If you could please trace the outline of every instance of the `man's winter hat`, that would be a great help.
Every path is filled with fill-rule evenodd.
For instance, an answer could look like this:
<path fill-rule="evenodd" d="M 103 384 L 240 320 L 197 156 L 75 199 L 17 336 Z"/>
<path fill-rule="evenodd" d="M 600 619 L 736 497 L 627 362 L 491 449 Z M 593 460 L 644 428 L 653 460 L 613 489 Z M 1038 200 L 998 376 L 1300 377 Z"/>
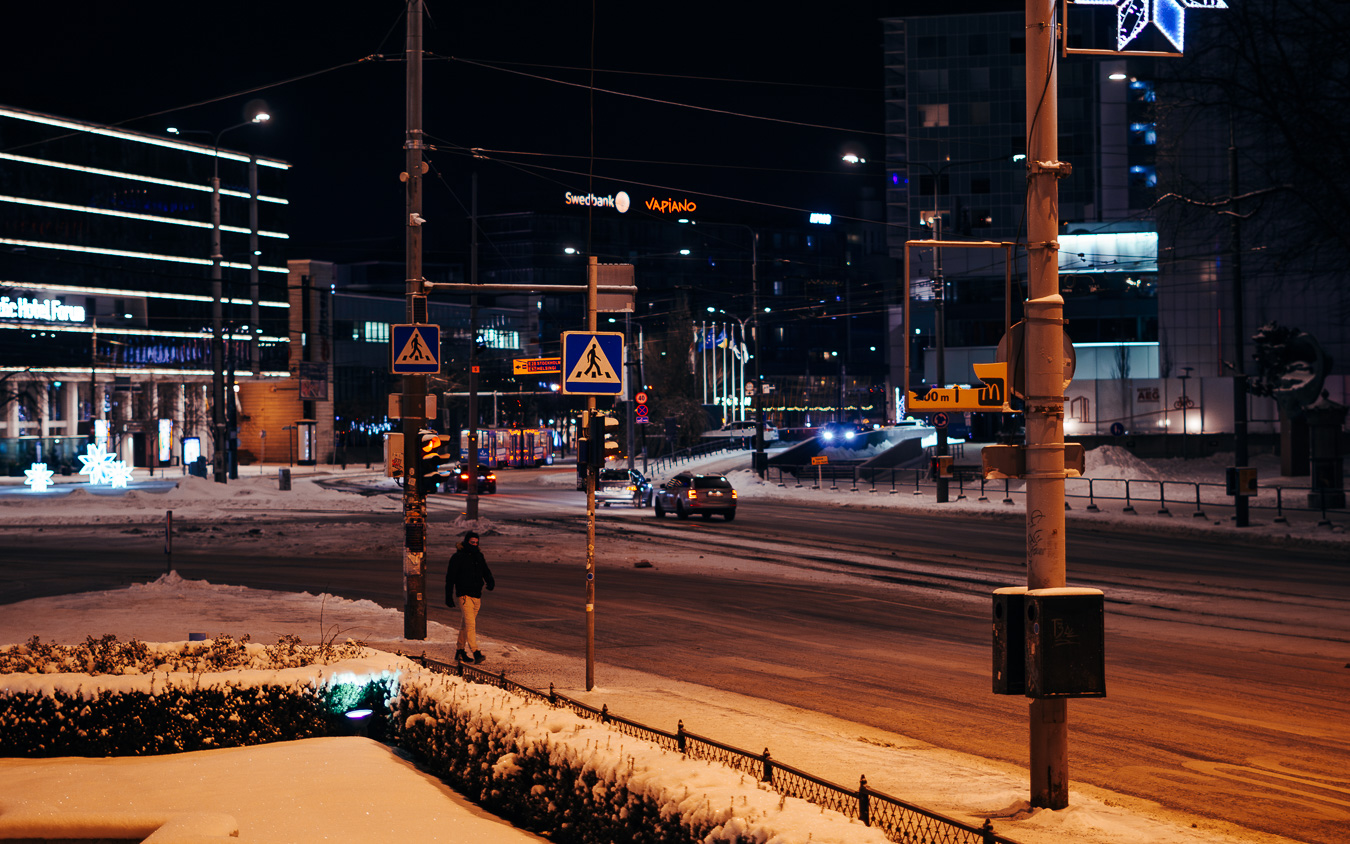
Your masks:
<path fill-rule="evenodd" d="M 464 535 L 464 539 L 466 542 L 471 539 L 478 539 L 479 535 L 473 531 L 469 531 Z"/>

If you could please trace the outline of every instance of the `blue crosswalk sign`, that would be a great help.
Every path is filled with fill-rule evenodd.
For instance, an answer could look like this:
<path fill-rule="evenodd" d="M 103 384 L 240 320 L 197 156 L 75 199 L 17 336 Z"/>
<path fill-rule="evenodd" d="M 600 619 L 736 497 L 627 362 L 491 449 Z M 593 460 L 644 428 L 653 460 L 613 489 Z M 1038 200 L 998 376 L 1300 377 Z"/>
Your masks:
<path fill-rule="evenodd" d="M 440 345 L 439 337 L 440 329 L 438 325 L 417 324 L 391 325 L 391 371 L 395 374 L 438 374 L 440 369 L 439 363 Z"/>
<path fill-rule="evenodd" d="M 564 332 L 562 364 L 563 379 L 562 390 L 564 394 L 621 396 L 623 385 L 623 334 L 616 332 Z"/>

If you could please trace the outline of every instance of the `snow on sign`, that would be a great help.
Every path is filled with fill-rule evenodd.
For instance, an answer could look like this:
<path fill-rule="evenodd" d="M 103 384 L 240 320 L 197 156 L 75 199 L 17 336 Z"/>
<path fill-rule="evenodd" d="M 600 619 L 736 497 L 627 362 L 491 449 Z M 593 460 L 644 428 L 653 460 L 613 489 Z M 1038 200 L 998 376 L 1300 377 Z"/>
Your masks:
<path fill-rule="evenodd" d="M 391 371 L 395 374 L 439 374 L 440 329 L 438 325 L 419 324 L 391 325 Z"/>
<path fill-rule="evenodd" d="M 562 370 L 564 374 L 562 389 L 563 394 L 598 395 L 618 395 L 622 394 L 623 334 L 615 332 L 563 332 Z"/>

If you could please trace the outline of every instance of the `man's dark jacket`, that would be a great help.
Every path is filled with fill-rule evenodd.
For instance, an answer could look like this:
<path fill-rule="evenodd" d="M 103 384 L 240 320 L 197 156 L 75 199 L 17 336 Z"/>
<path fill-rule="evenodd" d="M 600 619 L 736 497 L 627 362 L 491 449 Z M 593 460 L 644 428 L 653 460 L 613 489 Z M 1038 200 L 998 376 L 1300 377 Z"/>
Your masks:
<path fill-rule="evenodd" d="M 457 606 L 456 595 L 481 598 L 483 585 L 490 591 L 495 588 L 495 583 L 484 556 L 478 547 L 465 543 L 461 543 L 449 561 L 446 583 L 446 604 L 451 607 Z"/>

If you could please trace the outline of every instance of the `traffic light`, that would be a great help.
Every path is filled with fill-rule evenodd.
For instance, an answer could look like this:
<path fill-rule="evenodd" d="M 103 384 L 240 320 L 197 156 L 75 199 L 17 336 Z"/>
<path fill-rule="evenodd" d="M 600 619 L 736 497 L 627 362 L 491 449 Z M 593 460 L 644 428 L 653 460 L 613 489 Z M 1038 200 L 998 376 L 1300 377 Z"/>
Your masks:
<path fill-rule="evenodd" d="M 444 442 L 437 432 L 428 428 L 422 428 L 419 432 L 421 440 L 418 471 L 418 476 L 424 480 L 431 482 L 433 490 L 443 477 L 442 465 L 445 460 L 449 459 L 449 454 L 441 451 Z"/>
<path fill-rule="evenodd" d="M 582 430 L 585 436 L 578 442 L 578 469 L 579 477 L 587 470 L 597 471 L 603 467 L 606 459 L 617 455 L 619 444 L 614 440 L 610 428 L 618 429 L 619 423 L 617 418 L 596 412 L 587 419 L 583 418 Z"/>

